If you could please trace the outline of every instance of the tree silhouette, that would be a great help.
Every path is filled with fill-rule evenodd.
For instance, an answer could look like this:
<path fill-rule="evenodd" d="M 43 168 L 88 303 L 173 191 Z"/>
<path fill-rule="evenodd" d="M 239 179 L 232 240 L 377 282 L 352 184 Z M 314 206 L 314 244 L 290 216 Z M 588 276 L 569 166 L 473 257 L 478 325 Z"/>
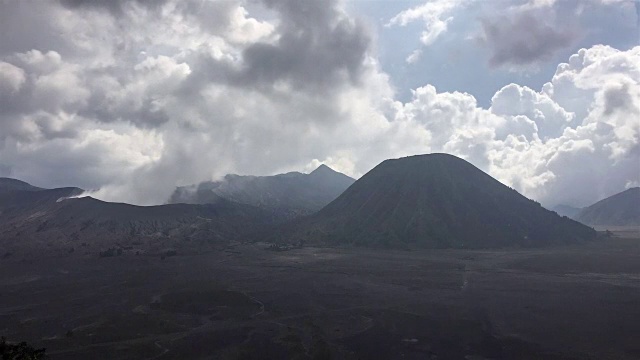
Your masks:
<path fill-rule="evenodd" d="M 25 342 L 21 342 L 16 344 L 8 343 L 5 337 L 1 337 L 0 340 L 0 353 L 2 360 L 37 360 L 46 359 L 45 348 L 35 349 L 29 345 Z"/>

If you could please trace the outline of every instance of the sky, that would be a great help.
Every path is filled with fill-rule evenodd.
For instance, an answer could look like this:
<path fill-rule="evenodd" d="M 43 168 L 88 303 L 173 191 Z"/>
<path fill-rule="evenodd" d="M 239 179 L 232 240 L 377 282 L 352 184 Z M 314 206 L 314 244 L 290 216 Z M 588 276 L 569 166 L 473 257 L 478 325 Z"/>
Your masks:
<path fill-rule="evenodd" d="M 102 200 L 148 205 L 165 203 L 175 187 L 216 179 L 228 173 L 267 175 L 291 171 L 309 171 L 322 163 L 357 178 L 385 159 L 442 151 L 459 156 L 532 199 L 550 207 L 557 205 L 585 206 L 640 183 L 640 0 L 432 0 L 428 1 L 252 0 L 0 0 L 0 176 L 17 178 L 42 187 L 79 186 Z"/>

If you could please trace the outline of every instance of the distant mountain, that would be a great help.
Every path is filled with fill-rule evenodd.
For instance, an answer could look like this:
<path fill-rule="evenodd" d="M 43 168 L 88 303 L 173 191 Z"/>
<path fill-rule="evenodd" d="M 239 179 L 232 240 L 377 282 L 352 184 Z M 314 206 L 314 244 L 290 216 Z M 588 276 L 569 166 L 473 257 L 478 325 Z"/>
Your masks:
<path fill-rule="evenodd" d="M 282 227 L 272 239 L 277 242 L 294 243 L 371 246 L 376 247 L 472 248 L 515 246 L 539 246 L 572 243 L 594 238 L 596 234 L 594 230 L 573 220 L 561 217 L 499 182 L 467 162 L 454 156 L 445 154 L 429 154 L 384 161 L 357 181 L 339 197 L 317 213 L 313 215 Z"/>
<path fill-rule="evenodd" d="M 575 216 L 583 209 L 575 207 L 567 205 L 561 205 L 558 205 L 551 209 L 557 213 L 561 216 L 566 216 L 573 219 L 575 218 Z"/>
<path fill-rule="evenodd" d="M 309 174 L 294 172 L 272 176 L 252 176 L 226 175 L 222 180 L 203 182 L 197 185 L 178 187 L 171 196 L 168 202 L 172 204 L 180 203 L 195 204 L 202 204 L 215 203 L 221 199 L 225 199 L 242 204 L 252 205 L 270 212 L 275 216 L 283 220 L 310 214 L 317 211 L 335 199 L 352 184 L 355 180 L 341 173 L 334 171 L 326 165 L 322 165 Z"/>
<path fill-rule="evenodd" d="M 93 253 L 113 247 L 139 249 L 143 251 L 160 251 L 166 248 L 175 248 L 187 251 L 202 251 L 226 244 L 230 241 L 242 239 L 242 234 L 255 230 L 259 227 L 273 222 L 270 214 L 258 208 L 221 199 L 214 204 L 198 205 L 177 204 L 145 207 L 119 203 L 108 203 L 88 197 L 68 198 L 83 194 L 83 190 L 76 188 L 45 189 L 35 190 L 21 185 L 22 190 L 8 190 L 0 193 L 0 258 L 4 253 L 21 252 L 33 253 L 69 251 L 73 249 Z"/>
<path fill-rule="evenodd" d="M 585 224 L 592 225 L 627 226 L 640 225 L 640 187 L 634 187 L 609 197 L 583 209 L 576 217 L 577 220 Z"/>
<path fill-rule="evenodd" d="M 0 177 L 0 193 L 19 190 L 28 191 L 34 191 L 43 190 L 43 189 L 31 185 L 23 181 L 15 179 L 9 178 Z"/>
<path fill-rule="evenodd" d="M 39 211 L 47 208 L 52 204 L 66 198 L 80 195 L 85 191 L 81 189 L 73 187 L 50 189 L 39 188 L 18 180 L 3 178 L 0 182 L 7 186 L 0 185 L 0 221 L 5 220 L 9 217 L 25 212 L 34 211 Z"/>

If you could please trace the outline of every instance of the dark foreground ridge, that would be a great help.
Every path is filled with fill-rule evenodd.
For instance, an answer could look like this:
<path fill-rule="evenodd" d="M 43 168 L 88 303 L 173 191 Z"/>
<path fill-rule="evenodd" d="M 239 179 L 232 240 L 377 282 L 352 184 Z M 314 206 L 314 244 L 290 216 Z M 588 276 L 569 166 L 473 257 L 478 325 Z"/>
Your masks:
<path fill-rule="evenodd" d="M 591 225 L 620 226 L 640 226 L 640 187 L 634 187 L 609 197 L 581 210 L 576 219 L 583 223 Z"/>
<path fill-rule="evenodd" d="M 338 198 L 316 214 L 281 229 L 273 241 L 293 243 L 366 246 L 377 247 L 476 248 L 520 246 L 526 247 L 567 244 L 592 239 L 597 235 L 594 230 L 566 217 L 561 217 L 499 182 L 464 160 L 448 154 L 428 154 L 384 161 L 357 181 Z"/>
<path fill-rule="evenodd" d="M 80 197 L 84 191 L 77 188 L 65 188 L 36 190 L 22 189 L 0 192 L 0 256 L 45 254 L 50 255 L 75 252 L 97 254 L 107 250 L 120 251 L 126 250 L 133 253 L 162 252 L 171 249 L 180 251 L 203 252 L 223 245 L 233 240 L 241 240 L 244 233 L 272 220 L 271 215 L 258 208 L 221 199 L 217 203 L 200 205 L 176 204 L 153 206 L 137 206 L 128 204 L 104 202 L 90 197 Z"/>

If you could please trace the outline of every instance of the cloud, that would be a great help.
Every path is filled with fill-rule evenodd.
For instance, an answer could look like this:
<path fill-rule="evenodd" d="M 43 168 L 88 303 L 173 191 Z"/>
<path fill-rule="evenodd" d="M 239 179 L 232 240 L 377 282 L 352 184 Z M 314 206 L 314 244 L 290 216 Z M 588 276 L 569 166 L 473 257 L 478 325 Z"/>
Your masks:
<path fill-rule="evenodd" d="M 140 5 L 151 8 L 160 8 L 167 0 L 110 0 L 106 1 L 102 0 L 60 0 L 61 4 L 70 8 L 77 8 L 98 9 L 96 10 L 106 9 L 115 16 L 122 15 L 127 5 Z"/>
<path fill-rule="evenodd" d="M 8 99 L 16 94 L 22 87 L 26 80 L 25 74 L 24 70 L 20 68 L 9 63 L 4 62 L 0 62 L 0 97 Z"/>
<path fill-rule="evenodd" d="M 407 63 L 412 64 L 418 62 L 422 55 L 422 50 L 420 49 L 416 49 L 405 59 Z"/>
<path fill-rule="evenodd" d="M 447 31 L 449 23 L 453 20 L 453 16 L 450 15 L 453 11 L 465 5 L 469 1 L 463 0 L 435 0 L 426 2 L 423 4 L 403 11 L 397 14 L 385 25 L 386 27 L 399 26 L 405 26 L 416 21 L 423 21 L 424 29 L 420 36 L 420 41 L 424 46 L 428 46 L 432 44 Z M 405 60 L 409 63 L 416 63 L 422 53 L 419 49 L 412 52 Z"/>
<path fill-rule="evenodd" d="M 163 203 L 176 185 L 191 183 L 232 172 L 267 173 L 304 167 L 309 159 L 325 156 L 332 144 L 323 142 L 348 115 L 348 107 L 363 101 L 352 97 L 366 86 L 377 87 L 367 74 L 375 73 L 376 64 L 369 55 L 371 34 L 360 22 L 348 16 L 338 2 L 265 1 L 261 4 L 270 21 L 253 18 L 241 2 L 164 1 L 158 5 L 140 1 L 117 2 L 67 1 L 60 6 L 51 5 L 51 15 L 43 27 L 54 29 L 40 35 L 52 41 L 34 41 L 34 49 L 10 52 L 1 58 L 2 95 L 0 113 L 0 165 L 14 176 L 46 186 L 72 185 L 99 190 L 95 194 L 103 199 L 148 204 Z M 17 10 L 12 2 L 2 2 L 0 6 L 21 16 L 26 27 L 45 20 Z"/>
<path fill-rule="evenodd" d="M 506 65 L 513 66 L 527 66 L 545 60 L 549 60 L 558 51 L 566 48 L 576 40 L 575 34 L 571 30 L 557 28 L 554 24 L 547 24 L 543 17 L 535 9 L 533 10 L 516 13 L 514 17 L 502 17 L 482 20 L 482 42 L 490 51 L 489 65 L 493 67 L 497 67 Z"/>
<path fill-rule="evenodd" d="M 101 6 L 98 2 L 47 3 L 48 18 L 15 6 L 16 2 L 0 2 L 0 15 L 10 11 L 26 29 L 19 43 L 0 43 L 0 173 L 20 178 L 40 186 L 75 186 L 96 190 L 93 194 L 105 200 L 149 204 L 164 203 L 175 186 L 191 184 L 233 173 L 261 175 L 303 169 L 325 162 L 357 178 L 386 158 L 440 151 L 462 156 L 505 183 L 542 202 L 583 206 L 639 181 L 640 145 L 637 120 L 640 116 L 640 46 L 623 52 L 603 45 L 581 49 L 557 67 L 555 74 L 540 90 L 509 83 L 493 95 L 491 108 L 480 107 L 474 96 L 463 92 L 441 92 L 428 83 L 414 89 L 408 101 L 398 101 L 390 76 L 381 70 L 375 54 L 374 34 L 337 1 L 301 1 L 268 0 L 252 4 L 251 12 L 243 1 L 166 1 L 156 5 L 133 1 Z M 418 12 L 396 17 L 397 25 L 420 18 Z M 0 22 L 0 34 L 11 32 L 16 22 Z M 49 29 L 36 36 L 28 29 Z M 23 7 L 36 6 L 25 0 Z"/>
<path fill-rule="evenodd" d="M 531 179 L 528 184 L 522 180 L 517 180 L 522 191 L 547 203 L 568 203 L 579 206 L 584 206 L 623 189 L 626 182 L 635 181 L 640 177 L 640 125 L 637 120 L 640 116 L 640 46 L 623 52 L 606 46 L 596 46 L 589 49 L 583 49 L 571 56 L 568 63 L 560 64 L 553 78 L 537 95 L 537 104 L 533 106 L 541 116 L 532 118 L 540 128 L 539 139 L 527 140 L 515 133 L 499 144 L 505 148 L 496 148 L 493 162 L 494 170 L 514 179 L 522 178 Z M 511 115 L 520 114 L 531 116 L 531 101 L 523 101 L 521 96 L 507 95 L 504 89 L 494 97 L 494 106 L 513 103 Z M 553 131 L 544 133 L 544 126 L 550 126 Z M 499 106 L 490 110 L 500 113 Z M 521 92 L 529 92 L 527 88 L 520 88 Z"/>
<path fill-rule="evenodd" d="M 267 6 L 283 15 L 277 30 L 279 37 L 274 43 L 255 43 L 243 50 L 243 65 L 239 73 L 234 76 L 243 85 L 250 83 L 271 86 L 282 82 L 297 89 L 308 89 L 314 91 L 326 91 L 340 85 L 346 81 L 356 84 L 360 81 L 364 61 L 370 46 L 371 36 L 361 23 L 349 17 L 331 2 L 268 0 Z"/>
<path fill-rule="evenodd" d="M 530 0 L 513 4 L 503 3 L 501 8 L 493 8 L 480 18 L 481 30 L 477 38 L 479 42 L 489 53 L 489 66 L 495 68 L 501 67 L 512 71 L 531 70 L 538 70 L 550 61 L 556 62 L 572 50 L 581 47 L 590 47 L 597 44 L 611 44 L 623 49 L 637 45 L 639 38 L 632 35 L 633 29 L 640 30 L 633 22 L 637 16 L 631 15 L 634 5 L 640 4 L 633 0 L 599 0 L 577 1 L 537 0 Z"/>
<path fill-rule="evenodd" d="M 404 104 L 396 102 L 392 122 L 410 124 L 425 131 L 429 139 L 426 143 L 430 151 L 444 151 L 463 157 L 517 190 L 547 205 L 566 204 L 577 206 L 585 206 L 624 189 L 627 184 L 637 182 L 640 178 L 640 98 L 640 46 L 623 52 L 606 46 L 595 46 L 572 55 L 567 63 L 560 64 L 554 77 L 538 91 L 516 84 L 507 85 L 495 94 L 490 109 L 479 108 L 473 96 L 463 93 L 439 93 L 430 85 L 415 89 L 412 100 Z"/>
<path fill-rule="evenodd" d="M 529 88 L 520 86 L 516 84 L 509 84 L 501 89 L 493 96 L 492 100 L 491 111 L 495 114 L 504 117 L 511 117 L 515 122 L 517 118 L 525 119 L 535 125 L 532 129 L 536 135 L 544 139 L 557 137 L 561 135 L 563 130 L 570 126 L 575 118 L 575 114 L 567 111 L 559 105 L 551 98 L 549 94 L 537 92 Z M 520 133 L 531 139 L 532 134 Z"/>

